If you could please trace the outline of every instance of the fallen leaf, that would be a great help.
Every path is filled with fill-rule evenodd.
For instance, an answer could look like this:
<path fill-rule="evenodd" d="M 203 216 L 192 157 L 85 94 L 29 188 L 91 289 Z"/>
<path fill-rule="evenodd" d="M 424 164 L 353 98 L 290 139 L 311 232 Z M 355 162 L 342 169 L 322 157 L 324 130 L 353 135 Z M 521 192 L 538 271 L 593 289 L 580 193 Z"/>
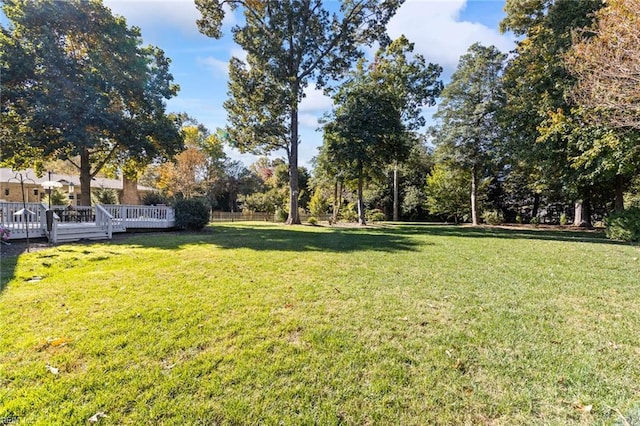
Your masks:
<path fill-rule="evenodd" d="M 46 367 L 48 371 L 55 375 L 59 375 L 59 369 L 48 364 L 46 364 Z"/>
<path fill-rule="evenodd" d="M 92 416 L 88 419 L 89 422 L 94 423 L 98 422 L 101 418 L 104 418 L 109 417 L 103 412 L 98 412 Z"/>
<path fill-rule="evenodd" d="M 66 345 L 72 341 L 68 338 L 62 337 L 61 338 L 51 339 L 48 340 L 49 345 L 55 347 L 65 346 Z"/>
<path fill-rule="evenodd" d="M 583 405 L 579 404 L 574 407 L 577 411 L 578 411 L 586 413 L 590 413 L 592 410 L 593 406 L 591 405 Z"/>

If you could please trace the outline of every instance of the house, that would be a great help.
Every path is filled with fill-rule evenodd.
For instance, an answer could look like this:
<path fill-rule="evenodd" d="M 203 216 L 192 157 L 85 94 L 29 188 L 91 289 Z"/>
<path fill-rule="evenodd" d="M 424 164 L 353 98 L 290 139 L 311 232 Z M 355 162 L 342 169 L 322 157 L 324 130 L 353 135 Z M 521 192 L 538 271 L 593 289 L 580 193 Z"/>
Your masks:
<path fill-rule="evenodd" d="M 54 173 L 46 173 L 41 177 L 37 177 L 35 172 L 31 169 L 20 171 L 14 171 L 8 168 L 0 168 L 0 202 L 24 202 L 31 203 L 44 201 L 47 191 L 41 184 L 48 180 L 59 182 L 62 186 L 58 190 L 67 196 L 69 205 L 77 206 L 77 197 L 80 191 L 80 176 Z M 92 180 L 91 186 L 92 190 L 103 189 L 111 189 L 115 190 L 121 203 L 132 205 L 138 205 L 144 194 L 155 190 L 149 187 L 138 185 L 134 182 L 126 181 L 123 185 L 123 180 L 102 178 L 97 177 Z M 22 189 L 20 181 L 21 174 L 24 187 L 24 201 L 22 194 Z"/>

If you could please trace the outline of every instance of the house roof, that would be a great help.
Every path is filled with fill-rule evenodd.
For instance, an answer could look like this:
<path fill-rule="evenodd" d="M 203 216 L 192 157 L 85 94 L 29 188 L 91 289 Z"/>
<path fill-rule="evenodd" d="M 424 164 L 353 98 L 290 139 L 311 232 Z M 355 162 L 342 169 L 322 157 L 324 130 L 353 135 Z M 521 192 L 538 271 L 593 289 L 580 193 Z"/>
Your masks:
<path fill-rule="evenodd" d="M 9 168 L 0 168 L 0 182 L 5 183 L 14 182 L 19 183 L 19 176 L 16 177 L 18 173 L 21 173 L 26 182 L 30 183 L 35 182 L 35 184 L 40 185 L 44 182 L 50 180 L 59 182 L 67 186 L 71 183 L 75 186 L 80 187 L 80 181 L 79 176 L 66 174 L 52 173 L 50 179 L 47 171 L 42 177 L 37 177 L 33 169 L 28 169 L 20 171 L 15 171 Z M 96 177 L 92 179 L 91 188 L 106 188 L 118 190 L 123 190 L 123 185 L 122 180 Z M 155 189 L 138 184 L 137 189 L 141 191 L 152 191 Z"/>

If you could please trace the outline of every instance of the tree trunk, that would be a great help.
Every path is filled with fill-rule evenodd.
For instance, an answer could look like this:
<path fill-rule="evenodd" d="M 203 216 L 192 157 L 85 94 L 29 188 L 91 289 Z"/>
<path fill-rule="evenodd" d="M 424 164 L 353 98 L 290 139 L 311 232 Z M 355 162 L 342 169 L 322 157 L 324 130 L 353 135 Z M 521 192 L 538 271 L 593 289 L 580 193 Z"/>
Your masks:
<path fill-rule="evenodd" d="M 299 187 L 298 178 L 298 102 L 298 92 L 299 88 L 297 82 L 295 82 L 292 96 L 295 102 L 292 102 L 292 107 L 290 117 L 290 122 L 291 126 L 290 131 L 289 173 L 290 183 L 289 215 L 286 224 L 300 224 L 301 222 L 299 217 L 298 206 Z"/>
<path fill-rule="evenodd" d="M 91 170 L 90 157 L 88 149 L 84 148 L 80 154 L 80 196 L 78 200 L 77 205 L 82 206 L 91 206 Z"/>
<path fill-rule="evenodd" d="M 537 217 L 538 215 L 539 208 L 540 204 L 540 194 L 536 192 L 535 194 L 534 192 L 534 197 L 532 213 L 532 217 Z"/>
<path fill-rule="evenodd" d="M 581 200 L 576 200 L 574 204 L 574 226 L 579 226 L 582 224 L 583 218 L 582 220 L 583 214 L 583 201 Z"/>
<path fill-rule="evenodd" d="M 394 162 L 393 177 L 393 221 L 396 222 L 399 220 L 399 190 L 398 171 L 397 162 Z"/>
<path fill-rule="evenodd" d="M 621 175 L 617 175 L 615 183 L 615 212 L 619 212 L 624 210 L 624 177 Z"/>
<path fill-rule="evenodd" d="M 472 169 L 471 178 L 471 205 L 472 221 L 472 225 L 478 225 L 478 215 L 477 208 L 478 210 L 477 201 L 477 173 L 475 165 Z"/>
<path fill-rule="evenodd" d="M 365 212 L 363 196 L 363 185 L 362 166 L 359 167 L 358 176 L 357 201 L 358 213 L 358 221 L 359 225 L 365 226 L 366 224 Z"/>
<path fill-rule="evenodd" d="M 339 192 L 339 181 L 336 180 L 334 184 L 334 195 L 333 200 L 332 219 L 332 223 L 336 223 L 339 212 L 340 206 L 338 198 Z"/>
<path fill-rule="evenodd" d="M 137 188 L 137 178 L 129 179 L 127 176 L 123 175 L 122 179 L 123 185 L 123 189 L 119 196 L 119 200 L 121 204 L 132 205 L 140 205 L 140 200 Z"/>

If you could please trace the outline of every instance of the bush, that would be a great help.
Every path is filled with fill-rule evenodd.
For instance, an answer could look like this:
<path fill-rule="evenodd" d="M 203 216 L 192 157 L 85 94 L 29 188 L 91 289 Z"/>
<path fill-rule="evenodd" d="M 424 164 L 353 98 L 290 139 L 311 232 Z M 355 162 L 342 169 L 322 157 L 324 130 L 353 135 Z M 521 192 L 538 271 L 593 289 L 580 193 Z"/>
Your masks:
<path fill-rule="evenodd" d="M 315 226 L 318 224 L 318 219 L 316 217 L 312 216 L 307 219 L 309 220 L 307 220 L 310 225 Z"/>
<path fill-rule="evenodd" d="M 168 198 L 159 192 L 147 192 L 142 196 L 141 201 L 144 205 L 165 205 L 170 204 Z"/>
<path fill-rule="evenodd" d="M 562 213 L 560 216 L 560 218 L 559 222 L 561 226 L 564 226 L 568 224 L 568 220 L 566 214 Z"/>
<path fill-rule="evenodd" d="M 365 215 L 367 221 L 373 223 L 382 221 L 386 220 L 386 216 L 385 215 L 381 210 L 377 209 L 372 209 L 374 210 L 367 211 Z"/>
<path fill-rule="evenodd" d="M 174 206 L 175 210 L 175 225 L 177 229 L 196 230 L 201 230 L 209 223 L 210 217 L 210 207 L 206 200 L 202 199 L 184 199 L 176 202 Z"/>
<path fill-rule="evenodd" d="M 488 224 L 491 225 L 499 225 L 503 223 L 504 221 L 504 217 L 502 212 L 495 210 L 491 210 L 483 212 L 482 217 L 483 221 Z"/>
<path fill-rule="evenodd" d="M 283 223 L 287 221 L 288 217 L 288 212 L 283 209 L 277 209 L 275 213 L 275 218 L 276 222 L 280 222 Z"/>
<path fill-rule="evenodd" d="M 343 208 L 340 212 L 339 219 L 346 222 L 357 222 L 358 220 L 358 215 L 356 211 L 356 208 L 355 203 L 349 203 L 348 205 Z"/>
<path fill-rule="evenodd" d="M 540 222 L 540 217 L 536 216 L 530 219 L 530 224 L 534 225 L 534 227 L 538 227 L 541 221 Z"/>
<path fill-rule="evenodd" d="M 605 218 L 605 231 L 607 238 L 617 240 L 632 242 L 636 242 L 640 241 L 640 208 L 636 207 L 633 207 L 623 211 L 614 213 Z"/>
<path fill-rule="evenodd" d="M 519 212 L 516 216 L 515 221 L 516 219 L 516 223 L 521 224 L 523 223 L 522 215 Z"/>

